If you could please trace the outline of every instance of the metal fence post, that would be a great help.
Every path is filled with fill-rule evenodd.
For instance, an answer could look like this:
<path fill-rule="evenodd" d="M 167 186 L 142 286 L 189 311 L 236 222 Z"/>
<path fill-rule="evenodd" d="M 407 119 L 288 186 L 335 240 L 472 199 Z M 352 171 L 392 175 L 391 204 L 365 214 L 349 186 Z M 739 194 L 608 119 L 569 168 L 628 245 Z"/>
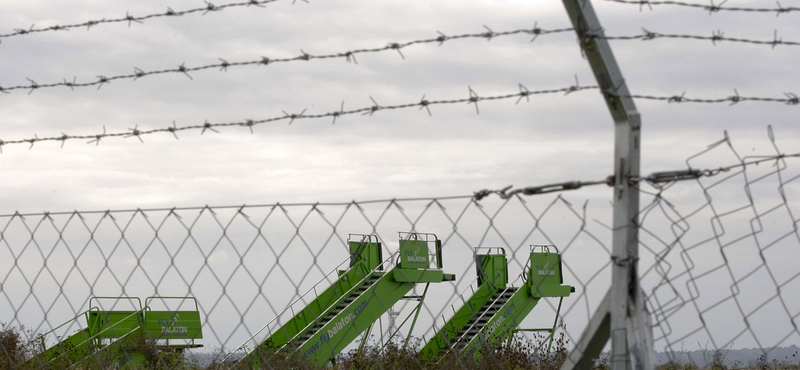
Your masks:
<path fill-rule="evenodd" d="M 637 264 L 638 260 L 638 227 L 639 193 L 632 179 L 639 177 L 640 163 L 640 116 L 636 108 L 608 43 L 603 37 L 603 31 L 590 0 L 562 0 L 579 39 L 582 50 L 592 69 L 602 92 L 615 124 L 613 239 L 612 272 L 612 285 L 566 361 L 562 369 L 591 369 L 594 360 L 598 357 L 610 337 L 611 341 L 610 366 L 612 370 L 652 369 L 652 333 L 644 303 L 644 296 L 638 284 Z"/>

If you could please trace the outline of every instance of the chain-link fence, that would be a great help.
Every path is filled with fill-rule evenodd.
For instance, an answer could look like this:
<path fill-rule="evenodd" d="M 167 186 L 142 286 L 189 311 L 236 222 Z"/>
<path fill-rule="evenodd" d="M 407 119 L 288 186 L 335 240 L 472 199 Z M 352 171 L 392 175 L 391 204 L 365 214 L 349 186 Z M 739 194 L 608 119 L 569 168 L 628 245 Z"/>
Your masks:
<path fill-rule="evenodd" d="M 508 256 L 508 286 L 521 287 L 531 278 L 531 245 L 552 245 L 561 253 L 563 283 L 576 287 L 560 304 L 557 295 L 541 298 L 530 314 L 522 315 L 516 329 L 551 328 L 557 313 L 568 349 L 580 334 L 611 283 L 610 192 L 606 186 L 582 187 L 558 186 L 482 193 L 463 196 L 305 204 L 282 204 L 24 214 L 3 215 L 0 239 L 0 319 L 7 327 L 24 328 L 23 340 L 34 340 L 40 352 L 93 325 L 84 312 L 93 305 L 96 312 L 128 312 L 160 310 L 187 312 L 195 310 L 193 300 L 144 299 L 148 297 L 195 297 L 202 339 L 177 341 L 186 346 L 205 345 L 192 353 L 248 353 L 305 312 L 354 268 L 353 234 L 372 235 L 380 243 L 380 264 L 373 263 L 371 272 L 386 277 L 397 263 L 408 232 L 433 233 L 441 242 L 441 270 L 456 279 L 410 280 L 407 293 L 369 291 L 377 320 L 365 336 L 365 327 L 351 328 L 360 338 L 342 345 L 345 352 L 365 343 L 370 346 L 409 342 L 415 352 L 428 345 L 479 289 L 475 255 L 486 252 L 478 247 L 500 247 Z M 656 349 L 674 357 L 698 344 L 711 350 L 754 347 L 768 356 L 772 347 L 796 343 L 800 337 L 796 324 L 800 309 L 798 290 L 800 243 L 797 227 L 798 168 L 795 156 L 783 154 L 778 148 L 764 156 L 740 156 L 726 138 L 686 161 L 689 170 L 657 173 L 638 180 L 641 193 L 639 273 L 653 320 Z M 322 324 L 304 327 L 311 337 L 330 328 Z M 569 193 L 547 194 L 530 189 L 575 190 Z M 291 343 L 316 340 L 302 337 L 299 330 Z M 363 294 L 354 284 L 341 292 Z M 323 308 L 310 323 L 321 323 Z M 108 346 L 114 335 L 100 335 Z M 430 262 L 438 259 L 432 243 Z M 532 338 L 532 334 L 520 330 L 516 335 Z"/>

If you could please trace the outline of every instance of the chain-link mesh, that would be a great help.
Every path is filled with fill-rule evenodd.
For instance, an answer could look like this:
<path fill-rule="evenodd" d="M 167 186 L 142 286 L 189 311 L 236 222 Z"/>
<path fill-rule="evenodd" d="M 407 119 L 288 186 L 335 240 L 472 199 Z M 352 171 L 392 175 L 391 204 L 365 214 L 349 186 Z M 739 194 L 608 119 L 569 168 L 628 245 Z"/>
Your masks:
<path fill-rule="evenodd" d="M 505 197 L 482 193 L 463 196 L 306 204 L 290 204 L 2 215 L 0 219 L 0 319 L 7 327 L 26 328 L 21 337 L 42 352 L 82 330 L 92 330 L 91 312 L 123 324 L 105 330 L 104 353 L 95 347 L 93 361 L 107 360 L 126 331 L 123 317 L 109 317 L 107 313 L 193 312 L 194 300 L 145 299 L 149 297 L 195 297 L 202 339 L 173 341 L 187 347 L 204 345 L 191 353 L 218 353 L 217 361 L 232 352 L 229 362 L 254 349 L 285 350 L 305 340 L 330 341 L 350 330 L 357 339 L 342 349 L 345 353 L 365 342 L 368 347 L 403 346 L 407 337 L 414 352 L 425 346 L 477 289 L 476 247 L 501 247 L 508 256 L 508 286 L 522 287 L 530 277 L 530 245 L 552 245 L 561 253 L 563 283 L 576 287 L 559 308 L 559 299 L 543 297 L 517 328 L 549 328 L 557 315 L 567 350 L 578 337 L 610 285 L 611 206 L 608 186 L 592 186 L 561 194 L 514 192 Z M 653 176 L 639 180 L 642 193 L 639 272 L 653 319 L 657 350 L 670 352 L 701 345 L 714 349 L 754 347 L 767 354 L 773 346 L 795 343 L 800 339 L 796 324 L 800 306 L 798 294 L 800 245 L 796 219 L 798 166 L 796 157 L 775 152 L 761 157 L 740 156 L 726 138 L 686 161 L 689 169 L 716 169 L 694 172 L 694 178 Z M 398 264 L 403 234 L 397 232 L 433 233 L 441 242 L 441 272 L 455 275 L 454 282 L 440 276 L 432 280 L 389 271 Z M 344 324 L 319 321 L 330 311 L 308 308 L 323 299 L 348 305 L 337 297 L 353 296 L 358 310 L 379 317 L 367 335 Z M 354 266 L 353 234 L 373 235 L 381 244 L 380 259 L 358 275 L 359 282 L 341 286 L 335 298 L 325 298 L 325 290 L 340 283 Z M 164 341 L 119 345 L 128 357 L 153 356 L 164 365 Z M 304 326 L 309 338 L 285 329 L 300 313 L 317 315 Z M 393 275 L 393 285 L 372 282 L 360 292 L 360 283 Z M 438 271 L 436 249 L 431 243 L 428 267 Z M 280 331 L 288 337 L 280 343 L 264 341 Z M 332 320 L 357 321 L 357 317 L 336 316 L 346 309 L 335 312 Z M 358 294 L 369 294 L 372 300 L 361 305 Z M 276 368 L 286 363 L 260 362 L 262 366 Z M 523 331 L 516 335 L 548 342 Z M 64 363 L 39 360 L 36 365 Z M 300 354 L 308 355 L 308 347 L 299 347 Z M 457 365 L 470 367 L 462 358 Z M 129 348 L 153 348 L 151 352 Z M 330 331 L 338 325 L 345 331 Z"/>

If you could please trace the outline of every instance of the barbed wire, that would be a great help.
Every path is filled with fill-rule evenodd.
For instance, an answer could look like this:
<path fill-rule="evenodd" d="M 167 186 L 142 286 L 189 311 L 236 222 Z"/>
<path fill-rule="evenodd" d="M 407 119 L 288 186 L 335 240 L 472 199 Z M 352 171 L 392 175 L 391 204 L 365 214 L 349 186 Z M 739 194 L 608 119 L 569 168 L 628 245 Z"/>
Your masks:
<path fill-rule="evenodd" d="M 726 7 L 722 6 L 728 1 L 724 0 L 719 4 L 715 4 L 713 0 L 710 0 L 710 4 L 706 5 L 676 1 L 662 1 L 640 0 L 604 0 L 610 2 L 634 5 L 639 5 L 641 11 L 646 6 L 652 10 L 652 5 L 668 5 L 695 8 L 707 11 L 711 14 L 721 11 L 755 12 L 764 13 L 776 13 L 776 16 L 785 13 L 795 12 L 800 10 L 798 7 L 785 7 L 781 6 L 780 2 L 777 2 L 777 8 L 761 8 L 739 7 Z"/>
<path fill-rule="evenodd" d="M 669 34 L 653 32 L 643 28 L 643 32 L 641 35 L 621 36 L 605 36 L 591 32 L 587 34 L 587 37 L 598 38 L 609 40 L 636 40 L 647 41 L 664 38 L 673 39 L 688 39 L 710 41 L 714 44 L 724 41 L 760 45 L 769 45 L 773 48 L 779 45 L 796 46 L 800 46 L 800 42 L 792 41 L 785 41 L 778 36 L 777 30 L 774 31 L 774 36 L 772 40 L 757 40 L 753 39 L 725 37 L 724 32 L 720 30 L 712 31 L 710 36 L 679 34 Z"/>
<path fill-rule="evenodd" d="M 5 141 L 0 138 L 0 154 L 4 145 L 21 144 L 29 144 L 31 149 L 36 142 L 53 141 L 62 141 L 62 147 L 67 140 L 84 139 L 89 139 L 88 143 L 94 143 L 98 146 L 101 139 L 112 137 L 130 138 L 135 137 L 143 142 L 142 136 L 158 133 L 170 133 L 178 140 L 178 131 L 201 130 L 201 135 L 208 130 L 218 132 L 215 128 L 236 126 L 249 128 L 253 134 L 253 126 L 270 122 L 287 121 L 291 125 L 295 120 L 306 119 L 333 118 L 333 125 L 339 117 L 357 114 L 372 116 L 377 111 L 414 108 L 425 109 L 429 115 L 433 115 L 429 106 L 437 105 L 466 103 L 475 105 L 476 113 L 479 113 L 478 103 L 482 101 L 517 99 L 517 104 L 523 99 L 529 100 L 531 95 L 539 95 L 561 93 L 565 95 L 575 92 L 590 89 L 596 89 L 598 86 L 580 86 L 576 80 L 576 85 L 554 89 L 530 90 L 522 84 L 518 85 L 518 92 L 491 96 L 481 96 L 469 86 L 468 91 L 469 95 L 465 98 L 438 100 L 428 100 L 424 95 L 419 102 L 382 106 L 374 98 L 370 98 L 374 105 L 350 110 L 344 110 L 344 101 L 338 110 L 319 114 L 307 114 L 305 109 L 299 113 L 290 113 L 283 111 L 284 115 L 257 120 L 248 120 L 233 122 L 212 123 L 207 121 L 199 125 L 178 126 L 173 120 L 173 125 L 168 127 L 148 130 L 141 130 L 136 126 L 123 132 L 108 132 L 104 126 L 103 133 L 91 135 L 70 135 L 63 133 L 59 136 L 41 137 L 36 135 L 32 138 Z"/>
<path fill-rule="evenodd" d="M 242 121 L 214 123 L 206 121 L 202 124 L 196 125 L 178 126 L 173 120 L 173 125 L 162 128 L 146 130 L 141 130 L 136 126 L 128 131 L 109 133 L 103 125 L 103 133 L 90 135 L 70 135 L 63 133 L 59 136 L 25 138 L 7 141 L 0 139 L 0 154 L 5 145 L 22 144 L 29 144 L 31 149 L 36 142 L 60 141 L 62 147 L 67 140 L 84 139 L 89 139 L 88 143 L 98 144 L 102 138 L 117 137 L 128 138 L 135 137 L 143 142 L 142 136 L 159 133 L 170 133 L 178 140 L 178 131 L 201 130 L 201 135 L 209 130 L 217 132 L 216 128 L 237 126 L 246 127 L 253 133 L 253 126 L 266 123 L 288 120 L 290 125 L 297 119 L 309 119 L 332 118 L 334 125 L 339 117 L 356 114 L 371 115 L 378 111 L 404 109 L 418 107 L 419 110 L 426 109 L 427 113 L 431 116 L 430 106 L 435 105 L 468 103 L 475 104 L 476 111 L 479 115 L 478 101 L 503 100 L 517 98 L 517 104 L 523 99 L 529 100 L 531 95 L 540 95 L 560 93 L 567 95 L 574 92 L 592 89 L 598 89 L 598 86 L 581 86 L 576 79 L 576 84 L 568 87 L 554 89 L 530 90 L 522 84 L 518 84 L 519 92 L 489 96 L 480 96 L 469 86 L 469 97 L 460 99 L 428 100 L 423 96 L 419 102 L 385 106 L 381 106 L 374 98 L 370 98 L 374 105 L 350 110 L 344 110 L 344 101 L 339 110 L 318 114 L 305 114 L 305 109 L 299 113 L 290 113 L 283 111 L 284 115 L 257 120 L 250 119 Z M 781 103 L 792 106 L 800 105 L 800 97 L 793 93 L 784 93 L 784 98 L 759 97 L 755 96 L 742 96 L 734 89 L 735 95 L 719 98 L 691 98 L 685 96 L 685 92 L 680 95 L 665 96 L 645 95 L 618 95 L 615 88 L 603 88 L 599 90 L 604 94 L 620 98 L 629 98 L 646 100 L 665 101 L 669 103 L 702 103 L 709 104 L 728 103 L 732 106 L 741 102 L 764 102 Z"/>
<path fill-rule="evenodd" d="M 420 39 L 399 43 L 389 43 L 382 47 L 358 49 L 327 54 L 313 55 L 300 49 L 301 54 L 295 57 L 277 58 L 262 57 L 258 59 L 238 62 L 230 62 L 219 57 L 220 62 L 196 67 L 187 67 L 184 63 L 175 68 L 147 71 L 134 67 L 134 73 L 111 76 L 97 75 L 96 80 L 88 82 L 77 82 L 74 76 L 71 82 L 65 78 L 60 82 L 41 84 L 28 77 L 29 84 L 6 87 L 0 86 L 0 93 L 8 93 L 14 90 L 29 90 L 29 94 L 38 89 L 64 86 L 70 88 L 96 86 L 100 88 L 105 84 L 117 80 L 135 80 L 148 76 L 166 74 L 182 74 L 192 79 L 190 72 L 214 69 L 225 72 L 229 68 L 247 66 L 268 66 L 272 64 L 303 61 L 309 61 L 315 59 L 343 59 L 358 65 L 356 54 L 375 53 L 396 50 L 402 59 L 406 59 L 401 49 L 415 45 L 437 43 L 441 46 L 444 42 L 453 40 L 481 38 L 490 41 L 494 38 L 521 34 L 533 35 L 532 42 L 541 35 L 569 32 L 574 29 L 566 28 L 548 30 L 540 28 L 536 23 L 532 29 L 519 29 L 500 32 L 496 32 L 484 25 L 485 32 L 449 36 L 437 31 L 439 36 L 427 39 Z"/>
<path fill-rule="evenodd" d="M 65 25 L 57 25 L 40 28 L 35 28 L 34 24 L 27 29 L 21 28 L 15 28 L 13 33 L 5 34 L 0 34 L 0 42 L 5 38 L 44 32 L 59 31 L 68 31 L 73 28 L 79 28 L 86 27 L 88 30 L 97 25 L 115 23 L 128 22 L 128 28 L 133 23 L 142 23 L 146 20 L 154 18 L 183 16 L 183 15 L 202 12 L 202 15 L 235 7 L 249 7 L 251 6 L 262 7 L 266 4 L 279 1 L 277 0 L 250 0 L 245 2 L 231 3 L 220 5 L 216 5 L 208 1 L 204 0 L 206 6 L 198 8 L 176 11 L 168 7 L 166 12 L 136 17 L 126 12 L 126 16 L 122 18 L 116 18 L 85 21 L 81 23 Z M 292 0 L 293 5 L 297 0 Z M 301 0 L 307 3 L 309 0 Z"/>

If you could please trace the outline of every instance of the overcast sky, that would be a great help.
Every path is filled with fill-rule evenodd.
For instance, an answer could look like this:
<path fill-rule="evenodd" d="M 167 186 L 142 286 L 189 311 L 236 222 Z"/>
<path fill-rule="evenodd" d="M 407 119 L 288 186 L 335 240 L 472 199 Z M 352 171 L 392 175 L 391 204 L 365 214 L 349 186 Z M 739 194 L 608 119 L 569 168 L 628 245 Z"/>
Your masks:
<path fill-rule="evenodd" d="M 246 127 L 225 127 L 203 133 L 198 130 L 147 135 L 137 138 L 104 137 L 98 145 L 82 140 L 5 145 L 0 160 L 2 214 L 66 211 L 359 200 L 462 195 L 486 188 L 535 185 L 574 180 L 595 181 L 612 174 L 613 124 L 600 94 L 595 89 L 568 94 L 532 96 L 530 102 L 513 99 L 480 102 L 479 109 L 464 103 L 430 107 L 431 113 L 417 107 L 336 118 L 286 120 Z M 21 89 L 0 96 L 2 140 L 109 133 L 203 124 L 264 119 L 295 113 L 317 114 L 372 106 L 371 97 L 381 105 L 468 98 L 470 88 L 481 96 L 516 93 L 519 83 L 532 90 L 565 88 L 575 84 L 593 85 L 595 81 L 572 32 L 532 37 L 524 34 L 486 39 L 472 38 L 406 47 L 401 50 L 356 55 L 357 65 L 341 58 L 212 69 L 185 74 L 171 73 L 111 82 L 98 87 Z M 546 30 L 572 27 L 560 1 L 298 1 L 280 0 L 263 7 L 237 7 L 214 12 L 150 19 L 141 24 L 116 23 L 3 38 L 0 47 L 0 87 L 73 81 L 90 82 L 105 77 L 176 68 L 258 60 L 345 52 L 446 35 L 499 32 L 538 27 Z M 797 69 L 800 47 L 757 45 L 682 39 L 660 39 L 610 42 L 632 94 L 717 99 L 734 95 L 783 98 L 785 92 L 800 93 Z M 799 107 L 777 103 L 703 104 L 636 100 L 642 116 L 642 173 L 684 168 L 686 158 L 728 134 L 736 147 L 745 154 L 771 151 L 765 130 L 771 124 L 780 147 L 789 154 L 800 151 Z M 770 41 L 776 32 L 786 41 L 800 42 L 799 14 L 716 12 L 672 6 L 645 8 L 602 1 L 593 1 L 607 36 L 640 35 L 643 28 L 658 33 L 706 36 L 721 30 L 725 36 Z M 65 2 L 32 0 L 3 3 L 0 15 L 1 33 L 97 20 L 184 10 L 205 6 L 201 1 L 116 1 L 80 0 Z M 727 6 L 776 7 L 771 1 L 728 1 Z M 714 165 L 733 164 L 727 155 Z"/>

